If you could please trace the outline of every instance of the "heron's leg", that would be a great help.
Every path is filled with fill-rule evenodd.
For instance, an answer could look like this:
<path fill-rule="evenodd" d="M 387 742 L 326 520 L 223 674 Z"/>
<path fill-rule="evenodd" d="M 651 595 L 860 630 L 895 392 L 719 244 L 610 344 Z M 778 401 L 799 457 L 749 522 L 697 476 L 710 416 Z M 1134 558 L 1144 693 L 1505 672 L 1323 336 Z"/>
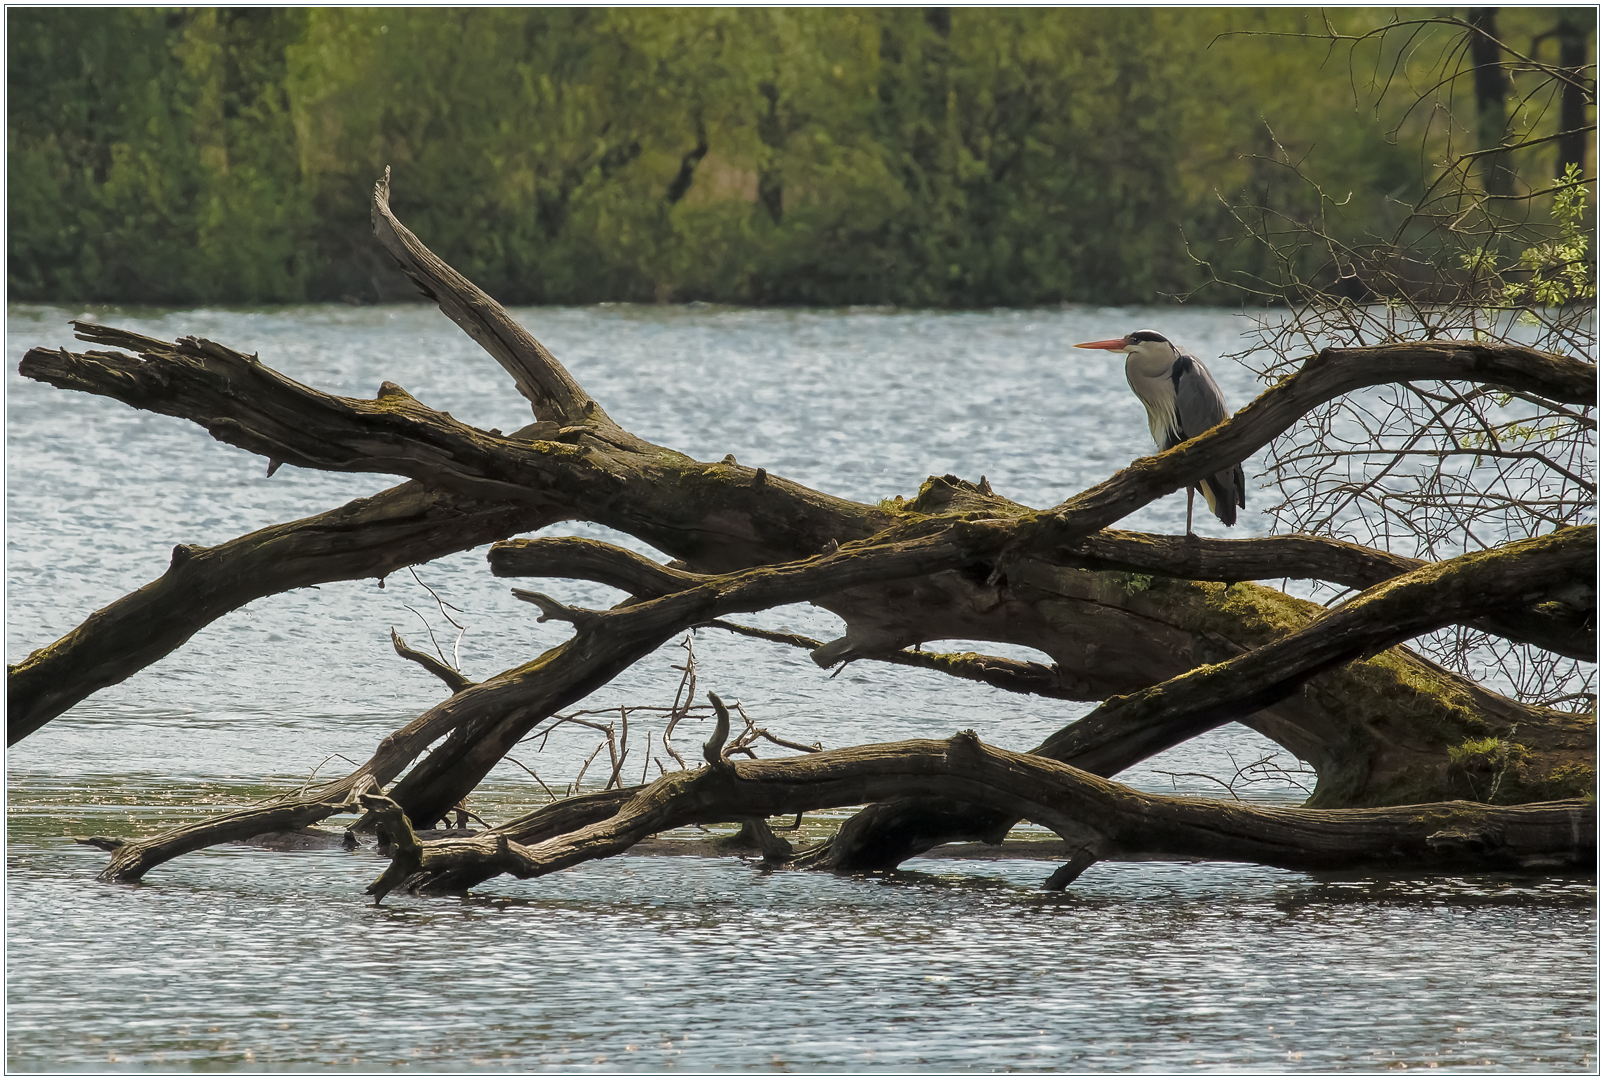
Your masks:
<path fill-rule="evenodd" d="M 1187 490 L 1188 507 L 1187 512 L 1186 535 L 1192 535 L 1193 504 L 1195 493 L 1195 488 L 1188 485 Z"/>

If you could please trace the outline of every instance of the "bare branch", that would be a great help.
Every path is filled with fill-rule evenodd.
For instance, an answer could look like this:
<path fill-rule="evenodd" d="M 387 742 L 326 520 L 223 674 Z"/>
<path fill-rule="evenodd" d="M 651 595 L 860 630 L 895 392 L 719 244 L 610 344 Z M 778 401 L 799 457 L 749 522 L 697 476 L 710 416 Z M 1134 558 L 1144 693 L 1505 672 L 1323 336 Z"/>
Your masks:
<path fill-rule="evenodd" d="M 1112 700 L 1047 740 L 1036 752 L 1107 776 L 1232 718 L 1256 710 L 1290 693 L 1313 675 L 1354 658 L 1371 655 L 1411 637 L 1556 587 L 1589 587 L 1595 564 L 1596 527 L 1584 526 L 1427 566 L 1378 585 L 1314 621 L 1301 631 L 1222 664 L 1204 667 L 1143 692 Z"/>
<path fill-rule="evenodd" d="M 539 528 L 553 520 L 545 510 L 508 503 L 485 503 L 427 490 L 410 482 L 313 517 L 267 528 L 210 548 L 179 544 L 165 575 L 93 614 L 72 632 L 8 669 L 7 742 L 13 745 L 94 692 L 120 682 L 182 646 L 193 634 L 223 615 L 264 596 L 329 581 L 384 577 L 402 567 L 480 545 L 515 532 Z"/>

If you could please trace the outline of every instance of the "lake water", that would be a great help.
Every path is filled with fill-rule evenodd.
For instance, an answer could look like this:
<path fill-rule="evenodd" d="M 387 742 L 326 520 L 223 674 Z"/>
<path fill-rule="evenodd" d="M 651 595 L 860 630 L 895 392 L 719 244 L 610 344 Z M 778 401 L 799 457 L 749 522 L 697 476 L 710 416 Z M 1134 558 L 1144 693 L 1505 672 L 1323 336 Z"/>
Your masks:
<path fill-rule="evenodd" d="M 402 574 L 269 597 L 218 621 L 161 663 L 83 703 L 7 754 L 6 1035 L 10 1070 L 1142 1070 L 1367 1071 L 1404 1066 L 1494 1071 L 1597 1071 L 1595 887 L 1575 880 L 1327 878 L 1228 864 L 1099 863 L 1062 895 L 1039 891 L 1051 863 L 913 860 L 905 873 L 858 878 L 762 870 L 739 859 L 619 857 L 530 882 L 494 879 L 466 898 L 393 897 L 377 909 L 361 893 L 383 865 L 369 853 L 276 853 L 229 845 L 172 861 L 137 887 L 96 883 L 105 855 L 71 843 L 71 834 L 140 834 L 254 801 L 367 757 L 377 740 L 441 698 L 440 685 L 390 651 L 388 628 L 451 652 L 456 637 L 421 584 Z M 1069 351 L 1066 344 L 1155 325 L 1209 357 L 1237 349 L 1245 322 L 1225 312 L 1104 309 L 964 313 L 820 312 L 606 306 L 517 312 L 623 426 L 707 461 L 725 456 L 855 500 L 913 495 L 927 475 L 953 472 L 1029 505 L 1050 506 L 1152 449 L 1116 356 Z M 374 492 L 392 480 L 284 469 L 268 480 L 261 459 L 214 442 L 196 426 L 21 380 L 14 367 L 30 345 L 72 345 L 67 319 L 83 316 L 163 337 L 213 337 L 319 389 L 368 398 L 386 378 L 469 423 L 512 431 L 530 415 L 497 366 L 432 307 L 171 312 L 11 307 L 7 323 L 6 659 L 16 661 L 164 570 L 174 543 L 211 544 Z M 1087 707 L 1018 697 L 916 671 L 859 663 L 832 680 L 802 653 L 706 630 L 694 640 L 702 687 L 741 701 L 754 720 L 789 738 L 831 746 L 977 730 L 991 743 L 1025 749 Z M 421 581 L 462 611 L 461 668 L 481 679 L 562 640 L 485 568 L 483 548 L 420 567 Z M 1277 748 L 1234 724 L 1135 768 L 1120 779 L 1153 790 L 1220 795 L 1216 781 Z M 679 679 L 675 642 L 596 695 L 587 706 L 667 704 Z M 540 805 L 546 795 L 520 766 L 499 767 L 470 805 L 492 822 Z M 571 727 L 517 756 L 553 787 L 572 780 L 597 739 Z M 797 605 L 747 620 L 828 639 L 838 625 L 828 613 Z M 1180 532 L 1185 499 L 1174 495 L 1125 521 L 1125 528 Z M 1227 362 L 1212 368 L 1233 408 L 1258 392 L 1251 374 Z M 576 604 L 606 605 L 619 595 L 598 585 L 552 582 L 540 587 Z M 1296 787 L 1265 782 L 1240 790 L 1246 798 L 1295 802 Z M 1249 510 L 1234 535 L 1260 533 L 1249 464 Z M 566 531 L 639 545 L 593 526 Z M 841 815 L 819 815 L 806 826 L 816 836 Z"/>

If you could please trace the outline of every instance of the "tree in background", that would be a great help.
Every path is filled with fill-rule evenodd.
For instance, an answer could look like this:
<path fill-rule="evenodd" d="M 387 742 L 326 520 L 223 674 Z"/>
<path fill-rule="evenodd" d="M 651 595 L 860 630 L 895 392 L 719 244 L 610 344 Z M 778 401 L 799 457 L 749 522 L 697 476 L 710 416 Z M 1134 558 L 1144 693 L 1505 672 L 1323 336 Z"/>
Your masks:
<path fill-rule="evenodd" d="M 1204 282 L 1188 250 L 1223 268 L 1264 269 L 1225 209 L 1268 189 L 1270 145 L 1286 148 L 1327 191 L 1349 193 L 1363 226 L 1377 229 L 1433 179 L 1429 163 L 1387 132 L 1423 122 L 1393 89 L 1356 107 L 1348 66 L 1310 36 L 1319 17 L 1299 10 L 1161 9 L 197 9 L 169 12 L 115 9 L 9 11 L 10 284 L 14 298 L 170 303 L 402 299 L 408 292 L 372 251 L 366 226 L 366 183 L 385 164 L 395 165 L 407 213 L 453 263 L 511 303 L 675 300 L 932 305 L 1150 302 Z M 1586 65 L 1588 27 L 1548 14 L 1502 12 L 1498 26 Z M 1344 33 L 1363 34 L 1381 21 L 1371 12 L 1340 12 Z M 1310 216 L 1319 202 L 1291 192 L 1286 211 Z M 1235 302 L 1241 290 L 1214 284 L 1204 298 Z M 1513 150 L 1514 169 L 1530 180 L 1531 161 Z"/>
<path fill-rule="evenodd" d="M 295 136 L 285 84 L 285 52 L 302 31 L 306 13 L 250 9 L 198 9 L 184 15 L 147 9 L 64 9 L 8 12 L 8 281 L 13 299 L 97 299 L 179 304 L 216 299 L 269 301 L 304 298 L 318 254 L 304 242 L 317 229 L 302 171 L 292 152 Z"/>

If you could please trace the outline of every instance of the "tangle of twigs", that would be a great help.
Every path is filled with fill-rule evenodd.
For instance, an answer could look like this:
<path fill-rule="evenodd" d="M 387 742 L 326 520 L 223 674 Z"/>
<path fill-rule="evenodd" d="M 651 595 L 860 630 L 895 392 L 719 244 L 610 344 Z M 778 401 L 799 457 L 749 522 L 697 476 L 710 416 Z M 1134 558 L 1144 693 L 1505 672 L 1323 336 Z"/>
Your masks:
<path fill-rule="evenodd" d="M 1426 180 L 1410 201 L 1394 200 L 1392 228 L 1384 235 L 1355 235 L 1346 222 L 1347 199 L 1328 194 L 1267 127 L 1265 152 L 1253 161 L 1258 185 L 1226 209 L 1259 261 L 1252 271 L 1205 269 L 1213 284 L 1227 284 L 1269 307 L 1251 315 L 1246 347 L 1234 356 L 1271 384 L 1319 350 L 1436 338 L 1512 342 L 1597 362 L 1590 200 L 1596 180 L 1575 161 L 1554 166 L 1541 157 L 1557 145 L 1574 156 L 1594 126 L 1575 127 L 1578 103 L 1594 106 L 1593 68 L 1540 60 L 1538 39 L 1526 50 L 1498 37 L 1488 8 L 1469 20 L 1442 13 L 1348 34 L 1327 22 L 1326 40 L 1349 51 L 1356 99 L 1366 97 L 1377 113 L 1401 90 L 1407 102 L 1394 116 L 1392 135 L 1418 139 Z M 1262 472 L 1279 499 L 1266 509 L 1277 531 L 1326 535 L 1427 559 L 1441 559 L 1597 519 L 1597 425 L 1594 411 L 1465 384 L 1404 384 L 1346 396 L 1314 410 L 1267 449 Z M 1460 627 L 1417 638 L 1415 645 L 1437 662 L 1529 702 L 1582 711 L 1594 707 L 1593 666 Z M 1465 91 L 1479 73 L 1514 98 Z"/>

